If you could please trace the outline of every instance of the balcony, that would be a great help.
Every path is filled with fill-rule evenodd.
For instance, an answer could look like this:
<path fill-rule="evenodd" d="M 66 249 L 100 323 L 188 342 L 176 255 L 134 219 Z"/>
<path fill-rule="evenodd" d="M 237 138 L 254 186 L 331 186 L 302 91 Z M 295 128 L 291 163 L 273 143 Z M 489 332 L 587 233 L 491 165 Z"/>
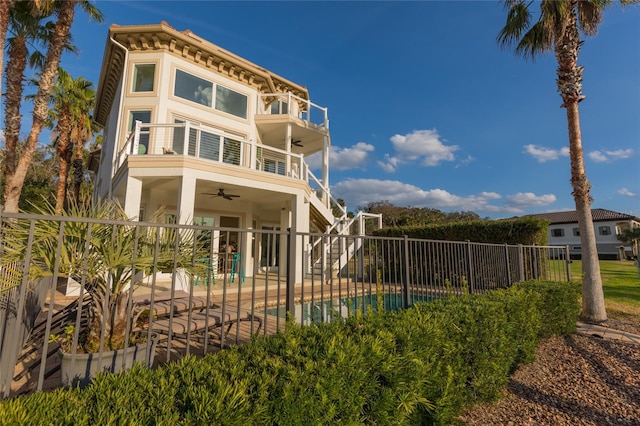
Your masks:
<path fill-rule="evenodd" d="M 309 187 L 313 196 L 312 201 L 330 209 L 331 197 L 329 187 L 313 174 L 304 160 L 303 154 L 289 152 L 275 147 L 241 139 L 218 129 L 195 125 L 187 122 L 166 124 L 154 123 L 143 123 L 136 120 L 134 130 L 128 136 L 124 145 L 116 155 L 112 169 L 112 176 L 116 176 L 126 165 L 128 157 L 146 158 L 156 161 L 161 158 L 182 156 L 199 160 L 210 164 L 254 170 L 262 173 L 275 174 L 291 179 L 304 181 Z M 159 161 L 157 166 L 162 167 Z"/>
<path fill-rule="evenodd" d="M 324 145 L 324 139 L 329 137 L 329 123 L 327 109 L 290 93 L 260 94 L 255 117 L 255 122 L 264 144 L 282 149 L 286 149 L 285 144 L 288 126 L 291 126 L 291 140 L 295 143 L 296 151 L 305 155 L 309 155 L 322 149 Z"/>

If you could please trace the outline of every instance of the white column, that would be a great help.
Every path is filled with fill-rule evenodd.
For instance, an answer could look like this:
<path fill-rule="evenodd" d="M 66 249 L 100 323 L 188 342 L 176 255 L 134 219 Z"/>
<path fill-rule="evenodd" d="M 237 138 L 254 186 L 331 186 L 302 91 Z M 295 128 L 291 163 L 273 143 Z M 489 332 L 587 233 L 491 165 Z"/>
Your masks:
<path fill-rule="evenodd" d="M 289 217 L 290 223 L 290 227 L 298 233 L 302 233 L 309 232 L 309 222 L 310 212 L 309 203 L 305 201 L 304 194 L 298 194 L 293 199 Z M 296 283 L 302 283 L 304 278 L 303 263 L 303 256 L 307 255 L 303 244 L 304 240 L 302 236 L 296 236 L 293 240 L 293 247 L 291 247 L 292 252 L 295 253 L 295 271 L 294 275 Z"/>
<path fill-rule="evenodd" d="M 128 218 L 138 218 L 140 210 L 141 203 L 142 189 L 142 180 L 128 176 L 126 184 L 124 202 L 123 208 Z"/>
<path fill-rule="evenodd" d="M 329 140 L 327 136 L 324 137 L 322 156 L 322 183 L 325 188 L 327 192 L 323 194 L 323 198 L 322 200 L 328 208 L 330 207 L 329 190 L 329 165 L 330 147 Z"/>
<path fill-rule="evenodd" d="M 185 171 L 185 173 L 181 179 L 178 197 L 178 223 L 183 224 L 192 224 L 194 215 L 195 201 L 196 179 L 193 175 L 189 174 Z"/>
<path fill-rule="evenodd" d="M 291 123 L 287 124 L 285 140 L 285 151 L 287 152 L 286 159 L 286 167 L 285 172 L 287 176 L 290 176 L 291 170 L 291 161 L 292 139 L 292 127 Z"/>

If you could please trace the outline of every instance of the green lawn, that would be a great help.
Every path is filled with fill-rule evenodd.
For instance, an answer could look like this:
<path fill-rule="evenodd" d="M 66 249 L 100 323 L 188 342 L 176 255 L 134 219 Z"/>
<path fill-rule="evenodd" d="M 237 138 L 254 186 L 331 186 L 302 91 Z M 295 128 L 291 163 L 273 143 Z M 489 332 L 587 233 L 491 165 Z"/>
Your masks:
<path fill-rule="evenodd" d="M 600 265 L 607 312 L 612 317 L 618 313 L 624 316 L 629 315 L 640 316 L 640 280 L 637 269 L 632 261 L 600 261 Z M 572 261 L 571 268 L 572 280 L 580 283 L 582 276 L 581 261 Z"/>

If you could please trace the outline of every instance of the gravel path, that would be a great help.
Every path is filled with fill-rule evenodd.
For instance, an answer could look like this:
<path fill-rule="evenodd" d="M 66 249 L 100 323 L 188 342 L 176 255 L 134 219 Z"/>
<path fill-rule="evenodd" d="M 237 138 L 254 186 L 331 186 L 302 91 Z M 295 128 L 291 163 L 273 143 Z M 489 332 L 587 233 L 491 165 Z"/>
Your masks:
<path fill-rule="evenodd" d="M 466 425 L 508 425 L 519 426 L 566 425 L 577 426 L 584 425 L 605 426 L 609 425 L 640 426 L 640 345 L 574 334 L 566 336 L 556 336 L 544 341 L 539 345 L 535 362 L 522 367 L 513 374 L 501 400 L 496 403 L 476 407 L 460 416 L 460 420 Z M 640 319 L 626 320 L 610 321 L 607 326 L 640 335 Z"/>

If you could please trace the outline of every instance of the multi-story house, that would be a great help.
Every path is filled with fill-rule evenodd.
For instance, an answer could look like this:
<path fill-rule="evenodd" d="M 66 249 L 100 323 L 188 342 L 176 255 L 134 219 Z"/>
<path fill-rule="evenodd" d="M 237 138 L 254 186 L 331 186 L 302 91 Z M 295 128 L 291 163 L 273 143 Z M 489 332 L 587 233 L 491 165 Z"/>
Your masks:
<path fill-rule="evenodd" d="M 184 224 L 202 224 L 218 227 L 269 230 L 293 228 L 298 232 L 325 231 L 336 223 L 329 186 L 329 149 L 331 144 L 327 109 L 311 102 L 307 89 L 201 38 L 189 31 L 178 31 L 164 22 L 156 25 L 126 26 L 111 25 L 109 31 L 99 80 L 94 120 L 105 128 L 94 194 L 95 198 L 114 198 L 120 201 L 129 217 L 144 219 L 162 205 L 171 219 Z M 248 255 L 243 257 L 243 270 L 251 271 L 256 261 L 261 269 L 277 266 L 285 250 L 276 238 L 257 242 L 262 245 L 260 260 Z M 241 233 L 216 231 L 213 237 L 214 251 L 227 249 L 231 246 L 253 247 L 250 232 Z M 314 176 L 305 159 L 314 154 L 321 156 L 321 172 Z M 297 280 L 303 274 L 298 267 Z"/>
<path fill-rule="evenodd" d="M 626 246 L 616 237 L 625 229 L 640 227 L 640 218 L 630 215 L 609 210 L 596 208 L 592 210 L 592 215 L 598 254 L 600 259 L 623 259 L 638 255 L 638 247 Z M 580 236 L 576 211 L 563 211 L 531 215 L 549 221 L 549 245 L 568 245 L 571 258 L 580 258 L 581 249 Z"/>

